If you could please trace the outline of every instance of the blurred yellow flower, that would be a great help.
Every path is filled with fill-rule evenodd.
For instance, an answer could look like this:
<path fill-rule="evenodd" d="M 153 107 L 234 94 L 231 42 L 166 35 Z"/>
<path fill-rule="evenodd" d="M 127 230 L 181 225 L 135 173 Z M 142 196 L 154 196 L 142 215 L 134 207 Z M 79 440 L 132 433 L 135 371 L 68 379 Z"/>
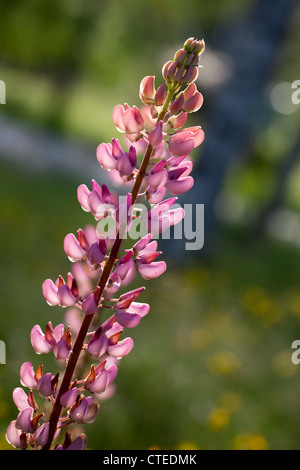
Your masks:
<path fill-rule="evenodd" d="M 267 440 L 266 440 L 262 435 L 254 433 L 256 434 L 240 434 L 233 438 L 233 449 L 236 450 L 268 450 L 269 448 Z"/>
<path fill-rule="evenodd" d="M 234 353 L 230 352 L 225 352 L 221 353 L 217 353 L 212 356 L 208 359 L 208 367 L 212 374 L 222 374 L 227 375 L 236 373 L 240 369 L 241 365 L 240 361 Z"/>
<path fill-rule="evenodd" d="M 187 441 L 183 441 L 183 442 L 179 444 L 178 449 L 179 450 L 199 450 L 199 447 L 193 442 Z"/>
<path fill-rule="evenodd" d="M 222 406 L 226 408 L 232 413 L 234 413 L 240 410 L 242 406 L 243 402 L 242 398 L 236 393 L 231 391 L 223 394 L 220 401 L 221 405 Z"/>
<path fill-rule="evenodd" d="M 230 413 L 228 409 L 224 408 L 216 408 L 216 409 L 212 411 L 207 420 L 209 426 L 212 430 L 217 431 L 225 427 L 229 424 L 230 417 Z"/>

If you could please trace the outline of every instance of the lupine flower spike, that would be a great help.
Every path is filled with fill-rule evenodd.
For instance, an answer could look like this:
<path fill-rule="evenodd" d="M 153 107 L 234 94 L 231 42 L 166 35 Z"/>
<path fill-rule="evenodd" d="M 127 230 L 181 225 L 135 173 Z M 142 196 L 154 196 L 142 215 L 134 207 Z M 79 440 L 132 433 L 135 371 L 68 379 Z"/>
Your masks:
<path fill-rule="evenodd" d="M 20 386 L 13 390 L 13 400 L 18 410 L 17 417 L 7 427 L 6 439 L 14 448 L 40 450 L 84 450 L 87 445 L 87 438 L 82 432 L 82 425 L 96 421 L 100 403 L 114 395 L 115 382 L 122 359 L 130 353 L 134 344 L 129 332 L 138 325 L 149 312 L 150 306 L 142 300 L 144 286 L 129 291 L 128 286 L 136 276 L 148 281 L 166 272 L 166 263 L 160 259 L 161 253 L 154 237 L 181 221 L 185 215 L 183 209 L 174 206 L 178 196 L 193 187 L 191 152 L 203 142 L 204 134 L 200 126 L 184 127 L 189 114 L 199 110 L 204 100 L 195 83 L 200 59 L 205 47 L 204 41 L 189 38 L 175 54 L 174 59 L 167 62 L 162 69 L 163 82 L 156 85 L 154 76 L 145 76 L 140 83 L 139 94 L 142 103 L 140 107 L 120 104 L 113 109 L 112 120 L 124 141 L 114 138 L 111 142 L 99 144 L 96 153 L 98 162 L 113 180 L 128 189 L 127 194 L 120 198 L 104 184 L 100 185 L 93 179 L 90 190 L 85 184 L 80 185 L 77 192 L 78 201 L 84 211 L 91 213 L 97 223 L 66 235 L 62 246 L 72 266 L 66 276 L 58 275 L 56 280 L 46 279 L 42 286 L 43 295 L 50 306 L 62 306 L 65 310 L 65 320 L 54 326 L 50 320 L 46 325 L 34 325 L 31 331 L 30 340 L 35 352 L 39 357 L 38 363 L 25 362 L 20 369 Z M 121 248 L 124 236 L 129 235 L 136 221 L 143 225 L 144 233 L 135 239 L 131 249 Z M 46 354 L 53 354 L 61 372 L 45 371 L 41 359 Z M 76 435 L 76 424 L 81 426 L 80 433 Z M 139 166 L 137 157 L 140 153 L 143 157 Z M 44 399 L 46 407 L 40 404 Z"/>

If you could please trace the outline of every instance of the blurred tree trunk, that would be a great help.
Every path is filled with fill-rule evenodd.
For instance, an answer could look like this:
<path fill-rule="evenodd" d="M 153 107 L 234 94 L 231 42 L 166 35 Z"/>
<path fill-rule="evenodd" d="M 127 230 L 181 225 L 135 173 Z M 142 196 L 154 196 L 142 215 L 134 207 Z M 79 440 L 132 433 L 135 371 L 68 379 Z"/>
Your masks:
<path fill-rule="evenodd" d="M 257 0 L 252 6 L 245 18 L 237 18 L 233 24 L 220 24 L 220 33 L 211 42 L 208 38 L 207 42 L 212 48 L 226 52 L 233 61 L 233 74 L 224 85 L 219 88 L 212 100 L 204 129 L 206 136 L 201 149 L 201 157 L 198 167 L 194 170 L 195 185 L 184 198 L 180 198 L 180 203 L 204 204 L 205 216 L 205 237 L 204 248 L 197 252 L 190 251 L 189 254 L 193 256 L 206 254 L 213 239 L 215 224 L 215 203 L 218 196 L 227 171 L 234 160 L 243 158 L 248 154 L 247 149 L 256 130 L 262 128 L 268 118 L 263 103 L 263 93 L 276 63 L 290 18 L 296 4 L 296 0 Z M 184 258 L 184 242 L 174 240 L 167 243 L 165 248 L 167 252 L 178 258 Z"/>

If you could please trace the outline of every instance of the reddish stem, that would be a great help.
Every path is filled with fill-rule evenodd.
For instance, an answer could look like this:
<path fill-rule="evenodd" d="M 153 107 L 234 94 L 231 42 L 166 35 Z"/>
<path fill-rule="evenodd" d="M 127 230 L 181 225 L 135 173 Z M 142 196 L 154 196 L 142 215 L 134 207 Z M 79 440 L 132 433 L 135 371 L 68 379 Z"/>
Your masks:
<path fill-rule="evenodd" d="M 42 448 L 42 450 L 50 450 L 51 445 L 55 434 L 62 407 L 60 403 L 60 399 L 63 394 L 69 390 L 75 368 L 79 357 L 87 334 L 94 315 L 85 315 L 73 348 L 70 354 L 64 375 L 49 420 L 49 434 L 47 442 Z M 104 268 L 97 287 L 99 287 L 97 295 L 99 303 L 105 287 L 115 263 L 116 262 L 122 241 L 118 233 L 108 258 L 105 263 Z M 135 203 L 142 185 L 152 153 L 153 147 L 149 144 L 146 151 L 132 190 L 132 205 Z M 168 108 L 170 102 L 174 92 L 170 90 L 163 109 L 158 118 L 157 121 L 162 120 Z"/>

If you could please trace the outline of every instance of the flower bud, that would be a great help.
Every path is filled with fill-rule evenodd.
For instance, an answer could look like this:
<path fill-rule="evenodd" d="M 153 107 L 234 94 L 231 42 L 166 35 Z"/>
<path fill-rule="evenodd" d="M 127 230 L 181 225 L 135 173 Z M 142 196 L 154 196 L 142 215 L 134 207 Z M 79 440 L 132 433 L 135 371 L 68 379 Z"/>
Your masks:
<path fill-rule="evenodd" d="M 139 95 L 144 104 L 149 105 L 154 103 L 155 89 L 154 83 L 155 77 L 153 76 L 145 76 L 141 82 Z"/>

